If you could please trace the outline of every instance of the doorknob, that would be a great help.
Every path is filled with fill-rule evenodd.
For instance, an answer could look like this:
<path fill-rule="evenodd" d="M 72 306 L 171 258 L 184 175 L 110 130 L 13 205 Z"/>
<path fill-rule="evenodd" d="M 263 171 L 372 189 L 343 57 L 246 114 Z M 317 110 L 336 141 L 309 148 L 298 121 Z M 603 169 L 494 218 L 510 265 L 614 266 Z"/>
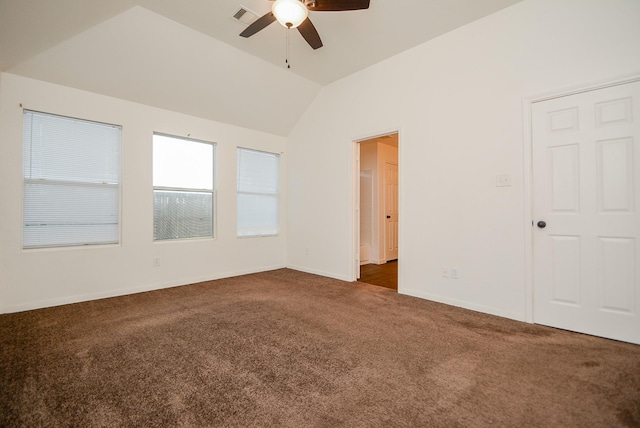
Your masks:
<path fill-rule="evenodd" d="M 389 219 L 392 217 L 389 215 L 387 215 L 386 218 Z"/>
<path fill-rule="evenodd" d="M 539 221 L 537 224 L 538 227 L 541 228 L 541 229 L 546 227 L 546 222 L 544 221 Z"/>

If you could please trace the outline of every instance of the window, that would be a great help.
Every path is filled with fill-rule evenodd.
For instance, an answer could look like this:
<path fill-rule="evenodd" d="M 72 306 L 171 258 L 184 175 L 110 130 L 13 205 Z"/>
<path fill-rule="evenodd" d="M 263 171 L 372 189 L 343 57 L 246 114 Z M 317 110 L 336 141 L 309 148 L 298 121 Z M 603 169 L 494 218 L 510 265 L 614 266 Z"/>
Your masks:
<path fill-rule="evenodd" d="M 25 110 L 23 114 L 23 156 L 24 208 L 23 247 L 30 248 L 103 244 L 115 244 L 119 242 L 120 192 L 120 150 L 121 128 L 117 126 Z"/>
<path fill-rule="evenodd" d="M 238 178 L 237 211 L 238 218 L 237 229 L 237 235 L 241 237 L 248 236 L 266 236 L 278 234 L 279 176 L 279 155 L 260 151 L 238 148 Z"/>
<path fill-rule="evenodd" d="M 158 134 L 153 135 L 153 175 L 154 197 L 154 241 L 164 240 L 198 238 L 213 238 L 214 188 L 214 144 L 205 142 Z"/>

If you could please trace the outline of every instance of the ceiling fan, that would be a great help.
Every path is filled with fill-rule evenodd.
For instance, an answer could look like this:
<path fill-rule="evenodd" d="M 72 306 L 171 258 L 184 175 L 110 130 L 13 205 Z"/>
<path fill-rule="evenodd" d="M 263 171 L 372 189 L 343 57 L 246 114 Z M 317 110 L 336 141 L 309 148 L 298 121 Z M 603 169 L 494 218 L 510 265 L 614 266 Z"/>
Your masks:
<path fill-rule="evenodd" d="M 240 36 L 247 38 L 262 30 L 276 20 L 288 29 L 293 28 L 297 28 L 301 35 L 314 50 L 324 46 L 315 27 L 308 17 L 308 11 L 344 11 L 368 9 L 370 0 L 275 0 L 271 11 L 256 20 L 243 31 Z"/>

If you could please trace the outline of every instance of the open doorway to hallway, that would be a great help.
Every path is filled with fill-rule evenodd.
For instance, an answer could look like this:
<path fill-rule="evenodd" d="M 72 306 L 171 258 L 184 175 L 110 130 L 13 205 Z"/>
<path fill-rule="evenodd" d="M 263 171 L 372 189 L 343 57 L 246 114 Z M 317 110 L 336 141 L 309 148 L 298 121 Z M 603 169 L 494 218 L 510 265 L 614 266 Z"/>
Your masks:
<path fill-rule="evenodd" d="M 359 281 L 381 286 L 397 290 L 398 286 L 398 176 L 398 132 L 379 136 L 359 142 L 360 163 L 359 198 L 359 250 L 360 270 Z"/>

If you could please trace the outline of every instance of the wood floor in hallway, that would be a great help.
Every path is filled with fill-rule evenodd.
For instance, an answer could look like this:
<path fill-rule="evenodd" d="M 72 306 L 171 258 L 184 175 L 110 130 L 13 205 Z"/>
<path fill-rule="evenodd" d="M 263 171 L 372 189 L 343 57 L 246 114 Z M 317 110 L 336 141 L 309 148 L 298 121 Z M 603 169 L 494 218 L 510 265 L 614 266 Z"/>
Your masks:
<path fill-rule="evenodd" d="M 380 265 L 374 264 L 368 264 L 360 266 L 360 277 L 358 281 L 365 283 L 384 287 L 396 290 L 398 289 L 398 264 L 397 259 Z"/>

